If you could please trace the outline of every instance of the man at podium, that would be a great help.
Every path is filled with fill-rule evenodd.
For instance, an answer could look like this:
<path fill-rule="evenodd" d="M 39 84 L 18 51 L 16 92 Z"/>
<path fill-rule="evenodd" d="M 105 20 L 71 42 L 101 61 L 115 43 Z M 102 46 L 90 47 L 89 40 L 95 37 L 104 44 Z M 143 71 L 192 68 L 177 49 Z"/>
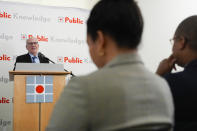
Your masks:
<path fill-rule="evenodd" d="M 13 71 L 14 70 L 15 70 L 16 63 L 49 63 L 49 60 L 44 57 L 44 55 L 42 55 L 42 54 L 38 52 L 39 48 L 39 46 L 37 38 L 33 37 L 32 37 L 26 40 L 26 48 L 28 51 L 28 53 L 26 54 L 21 55 L 16 58 L 16 61 L 14 67 Z"/>

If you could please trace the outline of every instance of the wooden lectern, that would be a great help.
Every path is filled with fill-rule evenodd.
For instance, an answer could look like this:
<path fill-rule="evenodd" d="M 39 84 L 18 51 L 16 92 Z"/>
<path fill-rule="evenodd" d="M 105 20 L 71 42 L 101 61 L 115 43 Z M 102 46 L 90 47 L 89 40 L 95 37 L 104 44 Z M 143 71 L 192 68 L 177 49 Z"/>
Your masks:
<path fill-rule="evenodd" d="M 14 92 L 13 121 L 13 130 L 16 131 L 45 131 L 45 129 L 50 119 L 51 114 L 53 110 L 54 106 L 65 86 L 65 76 L 71 72 L 67 72 L 41 71 L 26 71 L 28 70 L 23 71 L 19 70 L 21 71 L 10 71 L 9 74 L 14 76 Z M 53 102 L 51 103 L 26 103 L 26 76 L 29 75 L 49 75 L 53 76 Z"/>

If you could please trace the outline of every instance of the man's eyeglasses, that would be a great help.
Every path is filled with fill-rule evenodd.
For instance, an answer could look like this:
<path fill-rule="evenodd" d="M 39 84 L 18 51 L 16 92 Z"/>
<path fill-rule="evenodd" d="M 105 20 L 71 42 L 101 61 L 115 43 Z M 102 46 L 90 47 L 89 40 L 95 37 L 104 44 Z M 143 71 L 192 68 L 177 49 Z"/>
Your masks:
<path fill-rule="evenodd" d="M 178 39 L 178 37 L 175 37 L 173 38 L 172 38 L 169 40 L 172 45 L 176 42 L 174 41 Z"/>
<path fill-rule="evenodd" d="M 30 42 L 26 44 L 30 45 L 34 45 L 32 44 L 36 45 L 39 43 L 37 42 Z"/>
<path fill-rule="evenodd" d="M 170 38 L 170 42 L 172 45 L 176 42 L 174 41 L 179 39 L 180 40 L 183 38 L 179 37 L 175 37 L 171 39 Z M 186 43 L 191 40 L 187 39 L 189 38 L 184 37 L 185 43 Z"/>
<path fill-rule="evenodd" d="M 174 43 L 174 39 L 172 38 L 169 40 L 171 44 L 172 46 Z"/>

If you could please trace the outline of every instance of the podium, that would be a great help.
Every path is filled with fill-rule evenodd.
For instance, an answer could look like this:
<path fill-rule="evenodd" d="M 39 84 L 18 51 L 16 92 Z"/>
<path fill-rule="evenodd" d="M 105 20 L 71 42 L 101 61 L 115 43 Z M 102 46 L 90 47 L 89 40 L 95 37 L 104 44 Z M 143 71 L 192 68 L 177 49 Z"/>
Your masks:
<path fill-rule="evenodd" d="M 37 64 L 36 66 L 38 66 L 33 69 L 28 71 L 29 68 L 28 68 L 24 70 L 17 70 L 17 68 L 16 67 L 16 71 L 9 71 L 9 73 L 12 78 L 13 75 L 14 79 L 14 91 L 13 120 L 13 131 L 45 131 L 45 129 L 50 119 L 51 114 L 53 110 L 54 106 L 65 86 L 66 81 L 65 80 L 65 76 L 69 74 L 70 74 L 70 72 L 60 71 L 51 71 L 47 69 L 48 65 L 52 66 L 50 64 L 46 65 L 41 64 L 41 65 Z M 29 76 L 33 76 L 31 75 L 38 76 L 53 76 L 53 102 L 49 103 L 26 103 L 26 77 Z M 21 65 L 27 67 L 31 67 L 36 65 L 28 64 L 25 63 Z M 42 65 L 46 69 L 42 71 L 36 68 Z"/>

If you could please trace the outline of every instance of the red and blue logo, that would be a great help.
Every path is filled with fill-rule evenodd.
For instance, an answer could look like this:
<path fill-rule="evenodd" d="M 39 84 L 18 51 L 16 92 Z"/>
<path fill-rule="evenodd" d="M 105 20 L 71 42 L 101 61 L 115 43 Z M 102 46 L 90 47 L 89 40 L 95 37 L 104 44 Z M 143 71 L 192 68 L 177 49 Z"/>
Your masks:
<path fill-rule="evenodd" d="M 26 81 L 26 102 L 29 103 L 40 103 L 53 102 L 53 77 L 51 76 L 27 76 Z"/>

